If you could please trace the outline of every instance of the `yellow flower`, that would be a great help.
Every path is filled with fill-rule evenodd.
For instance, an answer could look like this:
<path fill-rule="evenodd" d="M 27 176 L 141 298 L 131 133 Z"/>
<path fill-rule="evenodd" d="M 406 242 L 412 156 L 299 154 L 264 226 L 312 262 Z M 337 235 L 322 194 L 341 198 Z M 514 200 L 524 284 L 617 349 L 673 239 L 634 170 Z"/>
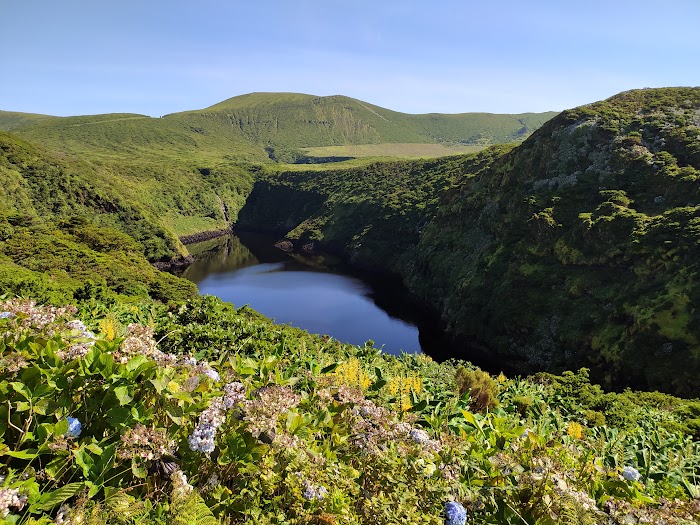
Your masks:
<path fill-rule="evenodd" d="M 116 335 L 116 328 L 115 324 L 114 319 L 110 318 L 106 318 L 101 321 L 100 326 L 100 331 L 105 334 L 105 339 L 111 341 L 115 339 Z"/>
<path fill-rule="evenodd" d="M 578 422 L 570 421 L 567 428 L 567 434 L 575 439 L 582 439 L 583 435 L 583 428 Z"/>

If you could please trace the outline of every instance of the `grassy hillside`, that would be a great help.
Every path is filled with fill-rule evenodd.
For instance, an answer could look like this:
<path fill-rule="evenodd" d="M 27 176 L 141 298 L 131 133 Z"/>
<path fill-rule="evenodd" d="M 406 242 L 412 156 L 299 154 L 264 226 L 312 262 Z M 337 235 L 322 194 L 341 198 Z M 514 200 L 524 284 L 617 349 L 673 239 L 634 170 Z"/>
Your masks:
<path fill-rule="evenodd" d="M 217 168 L 198 169 L 172 163 L 95 163 L 64 155 L 55 154 L 9 134 L 0 133 L 0 285 L 4 293 L 26 294 L 42 300 L 67 300 L 87 294 L 101 296 L 108 291 L 124 295 L 149 295 L 163 299 L 188 297 L 197 291 L 191 283 L 155 269 L 150 263 L 168 264 L 182 259 L 188 253 L 177 236 L 205 231 L 229 228 L 252 187 L 252 175 L 238 167 L 223 165 Z"/>
<path fill-rule="evenodd" d="M 285 173 L 258 182 L 240 217 L 243 226 L 272 228 L 303 244 L 312 241 L 342 251 L 352 260 L 401 273 L 412 291 L 438 309 L 453 333 L 477 338 L 505 357 L 520 361 L 523 369 L 562 369 L 585 365 L 595 368 L 596 377 L 611 384 L 633 384 L 689 394 L 698 392 L 696 378 L 700 372 L 700 320 L 694 307 L 699 297 L 696 225 L 700 211 L 698 195 L 700 89 L 677 89 L 632 91 L 596 104 L 564 112 L 510 152 L 490 150 L 458 160 L 387 164 L 346 172 Z"/>
<path fill-rule="evenodd" d="M 48 119 L 57 119 L 57 117 L 53 117 L 46 115 L 26 113 L 5 111 L 0 111 L 0 131 L 11 131 L 16 128 L 35 123 Z"/>
<path fill-rule="evenodd" d="M 416 294 L 438 308 L 455 333 L 477 336 L 505 355 L 530 361 L 538 369 L 584 363 L 608 367 L 611 382 L 643 383 L 687 394 L 697 394 L 698 360 L 697 284 L 700 164 L 700 88 L 632 92 L 562 114 L 520 146 L 493 146 L 472 155 L 429 160 L 370 162 L 341 169 L 244 168 L 224 161 L 176 155 L 178 147 L 126 161 L 102 139 L 86 158 L 55 152 L 0 132 L 0 441 L 0 521 L 12 525 L 89 524 L 319 525 L 474 524 L 518 525 L 663 523 L 677 525 L 700 524 L 700 400 L 684 400 L 656 392 L 607 393 L 589 381 L 589 370 L 520 378 L 494 377 L 460 360 L 438 363 L 423 355 L 390 356 L 368 344 L 358 348 L 272 322 L 251 310 L 197 295 L 193 284 L 156 269 L 149 263 L 186 254 L 174 233 L 238 225 L 283 232 L 300 248 L 324 247 L 344 252 L 356 264 L 400 273 Z M 145 116 L 101 116 L 95 127 L 137 125 Z"/>
<path fill-rule="evenodd" d="M 422 230 L 437 213 L 440 195 L 457 187 L 474 174 L 483 169 L 513 146 L 494 146 L 474 155 L 427 160 L 376 162 L 369 165 L 340 170 L 289 171 L 273 172 L 257 180 L 249 197 L 240 213 L 237 228 L 278 232 L 293 240 L 299 250 L 305 245 L 345 253 L 354 264 L 376 269 L 387 269 L 398 272 L 408 261 L 404 259 L 410 249 L 417 244 Z"/>
<path fill-rule="evenodd" d="M 314 147 L 396 143 L 484 145 L 522 140 L 556 113 L 513 115 L 473 114 L 447 115 L 410 115 L 396 112 L 343 96 L 321 97 L 289 93 L 255 93 L 230 99 L 205 109 L 173 114 L 158 118 L 129 114 L 114 114 L 60 118 L 4 112 L 0 112 L 0 127 L 58 151 L 106 161 L 151 160 L 198 163 L 204 165 L 225 161 L 252 162 L 270 161 L 293 162 L 305 159 L 303 148 Z"/>

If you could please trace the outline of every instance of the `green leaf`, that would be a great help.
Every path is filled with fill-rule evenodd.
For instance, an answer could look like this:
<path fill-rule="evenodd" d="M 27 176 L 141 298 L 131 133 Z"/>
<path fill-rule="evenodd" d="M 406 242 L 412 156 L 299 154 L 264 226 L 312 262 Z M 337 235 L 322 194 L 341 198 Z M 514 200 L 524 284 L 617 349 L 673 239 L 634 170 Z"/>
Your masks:
<path fill-rule="evenodd" d="M 465 420 L 474 427 L 481 428 L 481 427 L 476 420 L 474 416 L 471 412 L 464 410 L 462 410 L 462 414 Z"/>
<path fill-rule="evenodd" d="M 147 470 L 144 464 L 138 459 L 134 457 L 131 463 L 131 470 L 135 477 L 143 479 L 147 478 Z"/>
<path fill-rule="evenodd" d="M 387 384 L 387 380 L 381 379 L 380 379 L 376 381 L 370 386 L 370 390 L 377 391 L 375 390 L 379 390 L 382 388 Z"/>
<path fill-rule="evenodd" d="M 131 412 L 130 408 L 124 407 L 117 407 L 115 406 L 108 410 L 106 414 L 106 417 L 109 425 L 114 428 L 119 427 L 123 425 L 131 419 Z"/>
<path fill-rule="evenodd" d="M 38 511 L 48 511 L 79 493 L 84 487 L 84 482 L 73 482 L 75 483 L 70 483 L 51 492 L 45 493 L 41 495 L 39 502 L 30 507 L 30 512 L 35 513 Z"/>
<path fill-rule="evenodd" d="M 85 448 L 81 447 L 74 453 L 77 465 L 82 468 L 84 476 L 89 479 L 93 479 L 97 476 L 96 467 L 93 459 Z"/>
<path fill-rule="evenodd" d="M 54 426 L 53 430 L 53 434 L 58 436 L 65 435 L 69 428 L 69 424 L 67 419 L 64 418 L 57 422 Z"/>
<path fill-rule="evenodd" d="M 412 406 L 409 410 L 411 412 L 419 412 L 425 409 L 428 405 L 428 404 L 427 400 L 423 400 L 418 403 Z"/>
<path fill-rule="evenodd" d="M 326 374 L 332 372 L 339 366 L 339 362 L 335 362 L 321 369 L 321 374 Z"/>
<path fill-rule="evenodd" d="M 16 451 L 11 451 L 7 450 L 0 453 L 3 455 L 12 457 L 17 459 L 30 460 L 35 459 L 38 455 L 37 449 L 28 449 L 24 450 Z"/>
<path fill-rule="evenodd" d="M 129 393 L 129 387 L 125 386 L 119 386 L 114 389 L 114 392 L 119 402 L 120 406 L 124 406 L 128 404 L 133 400 L 133 396 Z"/>
<path fill-rule="evenodd" d="M 19 382 L 13 382 L 9 385 L 18 393 L 22 395 L 25 399 L 29 401 L 32 397 L 31 392 L 27 386 L 23 383 Z"/>

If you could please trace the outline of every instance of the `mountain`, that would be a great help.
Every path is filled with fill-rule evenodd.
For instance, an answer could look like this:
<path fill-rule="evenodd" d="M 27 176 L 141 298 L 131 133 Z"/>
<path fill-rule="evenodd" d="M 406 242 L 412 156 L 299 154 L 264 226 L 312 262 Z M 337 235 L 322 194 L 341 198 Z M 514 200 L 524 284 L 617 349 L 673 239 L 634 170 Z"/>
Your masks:
<path fill-rule="evenodd" d="M 440 314 L 451 333 L 481 343 L 522 370 L 561 370 L 581 366 L 593 367 L 597 379 L 614 386 L 624 384 L 697 395 L 700 370 L 700 312 L 694 307 L 700 300 L 700 199 L 700 88 L 675 88 L 629 91 L 604 101 L 567 111 L 545 124 L 521 145 L 513 148 L 495 147 L 467 157 L 407 163 L 386 163 L 354 170 L 304 173 L 286 172 L 257 181 L 240 215 L 240 226 L 278 231 L 300 246 L 328 247 L 344 254 L 357 264 L 398 273 L 413 293 Z"/>
<path fill-rule="evenodd" d="M 225 161 L 261 162 L 270 160 L 292 162 L 306 158 L 303 148 L 371 144 L 455 144 L 484 145 L 522 140 L 556 113 L 532 113 L 517 115 L 500 115 L 479 113 L 411 115 L 392 111 L 344 96 L 321 97 L 290 93 L 253 93 L 232 98 L 205 109 L 171 114 L 158 119 L 134 114 L 113 114 L 73 117 L 56 117 L 0 112 L 0 129 L 9 130 L 28 139 L 56 150 L 103 160 L 117 160 L 125 157 L 206 163 Z"/>
<path fill-rule="evenodd" d="M 307 249 L 327 249 L 341 253 L 355 265 L 399 275 L 417 299 L 441 317 L 452 336 L 477 343 L 524 372 L 590 367 L 595 378 L 612 386 L 629 385 L 697 395 L 696 378 L 700 371 L 700 314 L 694 307 L 700 300 L 700 236 L 700 88 L 671 88 L 630 91 L 597 103 L 568 110 L 547 122 L 520 145 L 495 145 L 472 155 L 434 159 L 373 162 L 341 169 L 336 166 L 278 166 L 268 158 L 275 143 L 289 149 L 329 140 L 367 140 L 375 135 L 410 141 L 420 135 L 400 135 L 410 117 L 341 97 L 259 94 L 237 97 L 202 111 L 152 118 L 129 114 L 36 119 L 0 136 L 0 197 L 5 215 L 0 250 L 6 269 L 1 281 L 5 289 L 18 290 L 17 267 L 35 272 L 37 294 L 64 283 L 61 293 L 82 297 L 78 284 L 93 272 L 118 294 L 137 289 L 114 280 L 96 264 L 70 278 L 71 265 L 83 248 L 56 253 L 59 240 L 82 243 L 108 261 L 116 253 L 134 253 L 143 261 L 159 263 L 188 255 L 177 236 L 236 227 L 272 231 Z M 258 163 L 244 163 L 239 149 L 224 150 L 235 138 Z M 164 284 L 138 292 L 163 297 Z M 106 228 L 107 244 L 90 227 Z M 29 241 L 41 233 L 43 245 Z M 30 136 L 43 145 L 26 142 Z"/>

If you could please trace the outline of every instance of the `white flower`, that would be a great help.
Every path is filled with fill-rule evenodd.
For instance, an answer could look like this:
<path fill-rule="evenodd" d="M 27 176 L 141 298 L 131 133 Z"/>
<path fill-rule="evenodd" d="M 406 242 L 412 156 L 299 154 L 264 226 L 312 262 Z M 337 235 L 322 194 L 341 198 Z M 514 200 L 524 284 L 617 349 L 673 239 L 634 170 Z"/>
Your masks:
<path fill-rule="evenodd" d="M 203 373 L 214 381 L 219 381 L 220 377 L 217 371 L 211 368 L 206 368 Z"/>

